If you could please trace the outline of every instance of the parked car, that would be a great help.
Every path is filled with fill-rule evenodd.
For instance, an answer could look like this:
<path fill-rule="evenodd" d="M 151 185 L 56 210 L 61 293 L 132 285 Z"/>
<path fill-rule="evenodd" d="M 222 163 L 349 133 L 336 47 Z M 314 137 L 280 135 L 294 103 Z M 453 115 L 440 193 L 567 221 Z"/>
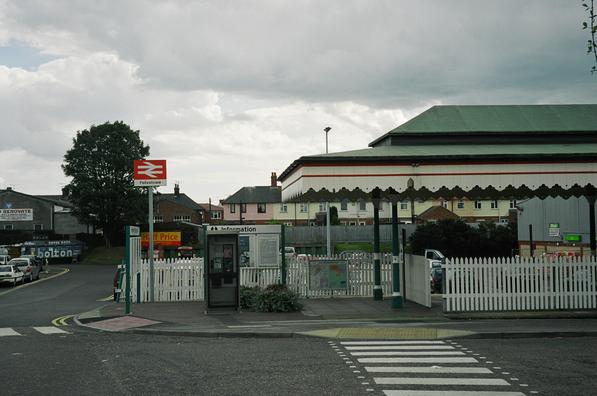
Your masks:
<path fill-rule="evenodd" d="M 18 258 L 28 258 L 36 265 L 41 266 L 42 264 L 42 260 L 38 257 L 37 256 L 32 254 L 27 254 L 29 255 L 22 255 Z"/>
<path fill-rule="evenodd" d="M 12 257 L 11 256 L 6 254 L 2 254 L 1 256 L 0 254 L 0 265 L 7 265 L 9 261 L 10 261 Z"/>
<path fill-rule="evenodd" d="M 296 252 L 294 247 L 290 246 L 285 246 L 287 247 L 284 247 L 285 258 L 288 260 L 289 259 L 296 257 Z"/>
<path fill-rule="evenodd" d="M 429 264 L 430 268 L 436 267 L 437 266 L 441 266 L 445 261 L 445 257 L 440 251 L 433 249 L 426 249 L 425 252 L 425 257 L 427 260 Z"/>
<path fill-rule="evenodd" d="M 434 266 L 436 267 L 432 267 L 431 271 L 430 280 L 431 292 L 434 293 L 441 293 L 442 291 L 443 273 L 441 266 Z"/>
<path fill-rule="evenodd" d="M 12 265 L 16 266 L 25 274 L 25 278 L 29 280 L 30 282 L 37 279 L 38 281 L 41 269 L 41 266 L 34 262 L 29 258 L 19 257 L 9 261 L 8 265 Z"/>
<path fill-rule="evenodd" d="M 24 273 L 15 265 L 0 265 L 0 283 L 7 282 L 11 283 L 15 285 L 19 282 L 24 283 Z"/>

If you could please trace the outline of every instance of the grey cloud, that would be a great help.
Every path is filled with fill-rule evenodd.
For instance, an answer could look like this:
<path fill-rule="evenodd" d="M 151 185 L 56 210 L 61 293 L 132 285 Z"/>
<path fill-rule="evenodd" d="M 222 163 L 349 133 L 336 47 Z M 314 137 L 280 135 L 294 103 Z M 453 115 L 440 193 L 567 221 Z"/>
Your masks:
<path fill-rule="evenodd" d="M 53 3 L 51 7 L 44 1 L 14 3 L 9 14 L 12 19 L 32 29 L 68 29 L 79 37 L 80 45 L 88 49 L 111 49 L 121 57 L 139 65 L 138 76 L 163 88 L 182 90 L 209 89 L 273 98 L 287 97 L 318 101 L 351 100 L 385 107 L 418 106 L 430 100 L 474 102 L 487 95 L 495 102 L 542 102 L 558 91 L 568 92 L 566 96 L 590 101 L 592 97 L 578 90 L 578 85 L 592 83 L 588 70 L 589 61 L 584 54 L 584 32 L 579 28 L 584 15 L 578 2 L 559 0 L 502 0 L 498 2 L 481 2 L 477 0 L 433 1 L 339 1 L 320 2 L 301 1 L 280 3 L 276 1 L 236 2 L 164 2 L 126 1 L 118 13 L 114 13 L 111 6 L 67 1 Z M 520 94 L 512 96 L 511 89 L 518 89 Z"/>

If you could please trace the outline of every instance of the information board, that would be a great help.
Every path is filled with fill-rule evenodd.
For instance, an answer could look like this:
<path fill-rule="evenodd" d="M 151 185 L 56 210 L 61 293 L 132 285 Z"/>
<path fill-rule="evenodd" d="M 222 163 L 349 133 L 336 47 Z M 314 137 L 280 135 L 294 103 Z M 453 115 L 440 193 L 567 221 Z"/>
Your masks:
<path fill-rule="evenodd" d="M 309 260 L 309 284 L 310 290 L 324 290 L 347 289 L 348 285 L 348 262 L 345 260 Z"/>

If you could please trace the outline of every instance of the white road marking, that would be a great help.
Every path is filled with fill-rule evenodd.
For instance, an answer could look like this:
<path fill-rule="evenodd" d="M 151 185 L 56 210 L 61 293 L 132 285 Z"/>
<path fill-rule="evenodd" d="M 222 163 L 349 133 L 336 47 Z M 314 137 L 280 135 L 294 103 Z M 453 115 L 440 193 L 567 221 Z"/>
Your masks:
<path fill-rule="evenodd" d="M 341 342 L 342 345 L 415 345 L 422 344 L 420 345 L 438 344 L 440 345 L 445 344 L 443 341 L 349 341 L 345 342 Z"/>
<path fill-rule="evenodd" d="M 477 367 L 450 367 L 428 366 L 424 367 L 418 366 L 408 366 L 394 367 L 381 366 L 377 367 L 365 367 L 365 370 L 372 373 L 436 373 L 440 374 L 451 373 L 483 374 L 489 374 L 493 372 L 487 368 Z"/>
<path fill-rule="evenodd" d="M 388 377 L 381 377 L 373 379 L 377 384 L 386 385 L 464 385 L 487 386 L 510 386 L 510 383 L 502 379 L 496 378 L 444 378 L 434 377 L 430 378 L 422 377 L 402 377 L 398 378 Z"/>
<path fill-rule="evenodd" d="M 454 347 L 447 345 L 408 345 L 404 346 L 396 345 L 383 345 L 378 346 L 349 346 L 345 347 L 348 351 L 357 350 L 411 350 L 454 350 Z"/>
<path fill-rule="evenodd" d="M 54 326 L 43 326 L 41 327 L 33 327 L 35 330 L 43 334 L 69 334 L 68 332 Z"/>
<path fill-rule="evenodd" d="M 7 336 L 19 336 L 22 335 L 11 328 L 0 328 L 0 337 Z"/>
<path fill-rule="evenodd" d="M 478 361 L 471 357 L 379 357 L 377 358 L 363 358 L 357 359 L 361 363 L 478 363 Z"/>
<path fill-rule="evenodd" d="M 365 352 L 351 352 L 351 355 L 356 356 L 419 356 L 423 355 L 430 356 L 465 356 L 465 353 L 457 351 L 381 351 L 383 352 L 375 351 L 367 351 Z"/>
<path fill-rule="evenodd" d="M 520 392 L 511 392 L 489 391 L 446 391 L 438 390 L 440 391 L 424 390 L 384 390 L 384 394 L 387 396 L 525 396 L 525 394 Z"/>

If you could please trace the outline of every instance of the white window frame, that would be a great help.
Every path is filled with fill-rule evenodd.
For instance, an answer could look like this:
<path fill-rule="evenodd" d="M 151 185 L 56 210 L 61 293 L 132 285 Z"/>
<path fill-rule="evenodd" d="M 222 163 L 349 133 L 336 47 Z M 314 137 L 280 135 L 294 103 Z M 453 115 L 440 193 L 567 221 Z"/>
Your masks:
<path fill-rule="evenodd" d="M 448 201 L 446 200 L 442 200 L 441 205 L 444 208 L 448 209 Z"/>
<path fill-rule="evenodd" d="M 512 209 L 516 209 L 517 207 L 517 201 L 515 200 L 510 200 L 509 204 L 509 208 Z"/>
<path fill-rule="evenodd" d="M 280 213 L 288 213 L 288 207 L 287 203 L 281 203 L 280 206 Z"/>
<path fill-rule="evenodd" d="M 481 210 L 482 208 L 482 201 L 478 200 L 475 200 L 474 203 L 474 209 L 477 210 Z"/>
<path fill-rule="evenodd" d="M 263 203 L 257 203 L 257 213 L 262 214 L 268 213 L 267 212 L 267 203 Z"/>
<path fill-rule="evenodd" d="M 230 203 L 229 206 L 229 212 L 231 213 L 235 213 L 236 211 L 236 205 L 234 203 Z"/>
<path fill-rule="evenodd" d="M 4 226 L 4 230 L 14 230 L 13 224 L 7 224 L 5 225 Z"/>
<path fill-rule="evenodd" d="M 357 203 L 359 203 L 359 207 L 358 210 L 361 211 L 366 211 L 366 201 L 362 200 Z"/>
<path fill-rule="evenodd" d="M 407 201 L 401 201 L 400 204 L 400 210 L 408 210 L 408 206 L 409 202 Z"/>
<path fill-rule="evenodd" d="M 340 210 L 343 211 L 347 211 L 348 209 L 348 202 L 347 200 L 343 200 L 342 202 L 341 200 L 340 206 Z"/>
<path fill-rule="evenodd" d="M 306 203 L 300 203 L 300 208 L 299 206 L 300 213 L 307 213 L 308 211 L 308 205 L 310 204 Z"/>
<path fill-rule="evenodd" d="M 327 206 L 325 202 L 320 202 L 319 205 L 319 212 L 325 212 L 327 208 Z"/>
<path fill-rule="evenodd" d="M 154 223 L 162 223 L 163 221 L 163 216 L 161 215 L 154 215 L 153 220 Z"/>
<path fill-rule="evenodd" d="M 492 200 L 490 204 L 491 209 L 499 209 L 499 205 L 498 200 Z"/>
<path fill-rule="evenodd" d="M 459 200 L 457 203 L 457 209 L 463 209 L 465 208 L 465 204 L 464 200 Z"/>
<path fill-rule="evenodd" d="M 221 213 L 220 211 L 212 211 L 210 214 L 210 218 L 213 219 L 220 219 L 222 218 Z"/>

